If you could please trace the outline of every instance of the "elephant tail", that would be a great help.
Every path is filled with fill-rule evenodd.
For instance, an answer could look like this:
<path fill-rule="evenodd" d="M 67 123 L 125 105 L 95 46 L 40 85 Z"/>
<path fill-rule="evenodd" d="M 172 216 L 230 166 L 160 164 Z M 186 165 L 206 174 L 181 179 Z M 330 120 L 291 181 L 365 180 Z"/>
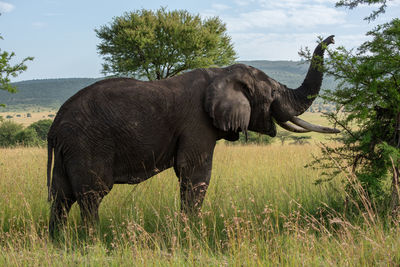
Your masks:
<path fill-rule="evenodd" d="M 51 177 L 52 171 L 51 171 L 53 156 L 53 144 L 52 140 L 48 138 L 48 155 L 47 172 L 47 178 L 48 196 L 48 201 L 50 202 L 52 198 L 51 197 L 51 187 L 50 189 L 51 183 Z"/>

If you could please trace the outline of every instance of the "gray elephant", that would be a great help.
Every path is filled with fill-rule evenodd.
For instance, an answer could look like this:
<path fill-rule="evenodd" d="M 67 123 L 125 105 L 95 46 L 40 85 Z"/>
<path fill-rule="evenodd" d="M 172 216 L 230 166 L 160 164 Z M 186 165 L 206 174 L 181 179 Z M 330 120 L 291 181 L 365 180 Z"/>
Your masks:
<path fill-rule="evenodd" d="M 249 130 L 272 136 L 276 135 L 275 122 L 287 130 L 298 132 L 316 131 L 326 133 L 337 133 L 337 130 L 308 123 L 296 117 L 306 111 L 320 90 L 323 74 L 317 64 L 311 64 L 304 82 L 299 88 L 292 90 L 274 80 L 258 69 L 242 64 L 237 64 L 224 68 L 197 69 L 172 78 L 158 81 L 142 81 L 125 78 L 106 79 L 84 88 L 64 103 L 57 114 L 48 134 L 48 177 L 49 197 L 52 201 L 49 229 L 51 236 L 65 220 L 72 204 L 77 201 L 80 207 L 82 219 L 86 222 L 94 222 L 98 220 L 98 210 L 101 200 L 112 188 L 114 184 L 137 184 L 168 168 L 173 167 L 180 183 L 181 206 L 182 212 L 195 213 L 200 208 L 210 180 L 214 147 L 219 139 L 233 141 L 238 140 L 240 131 L 245 133 Z M 322 59 L 326 46 L 334 42 L 332 35 L 320 43 L 314 51 L 313 60 Z M 54 168 L 51 176 L 53 152 L 54 150 Z"/>

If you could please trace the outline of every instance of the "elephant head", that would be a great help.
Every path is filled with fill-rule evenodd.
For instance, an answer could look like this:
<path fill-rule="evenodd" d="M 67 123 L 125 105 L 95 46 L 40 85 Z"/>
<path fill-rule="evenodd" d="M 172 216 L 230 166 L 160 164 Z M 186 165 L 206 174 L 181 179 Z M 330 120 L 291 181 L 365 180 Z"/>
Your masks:
<path fill-rule="evenodd" d="M 324 51 L 327 45 L 334 43 L 334 36 L 332 35 L 324 40 L 315 48 L 309 69 L 305 78 L 301 86 L 296 89 L 291 89 L 267 76 L 264 72 L 252 67 L 240 64 L 231 66 L 226 69 L 227 74 L 218 76 L 209 86 L 206 93 L 205 108 L 213 120 L 214 126 L 224 131 L 231 131 L 235 132 L 242 131 L 246 133 L 249 130 L 274 136 L 276 135 L 276 129 L 274 121 L 282 127 L 287 130 L 295 132 L 305 132 L 314 131 L 324 133 L 338 133 L 339 130 L 312 124 L 296 117 L 303 113 L 309 108 L 319 92 L 321 87 L 323 76 L 322 68 Z"/>

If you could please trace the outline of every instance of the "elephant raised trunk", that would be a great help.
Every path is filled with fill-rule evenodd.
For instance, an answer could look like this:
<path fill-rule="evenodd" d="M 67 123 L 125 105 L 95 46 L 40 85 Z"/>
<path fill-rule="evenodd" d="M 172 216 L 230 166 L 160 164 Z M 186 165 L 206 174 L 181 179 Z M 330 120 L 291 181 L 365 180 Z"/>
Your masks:
<path fill-rule="evenodd" d="M 310 107 L 320 90 L 323 78 L 323 71 L 322 73 L 324 51 L 325 51 L 327 45 L 334 43 L 334 34 L 325 39 L 315 48 L 307 74 L 301 86 L 296 89 L 290 89 L 281 84 L 280 93 L 276 101 L 272 105 L 274 117 L 277 123 L 285 129 L 296 132 L 306 132 L 313 131 L 325 133 L 338 133 L 338 130 L 311 124 L 295 117 L 303 113 Z M 287 121 L 291 121 L 294 125 L 287 123 Z"/>

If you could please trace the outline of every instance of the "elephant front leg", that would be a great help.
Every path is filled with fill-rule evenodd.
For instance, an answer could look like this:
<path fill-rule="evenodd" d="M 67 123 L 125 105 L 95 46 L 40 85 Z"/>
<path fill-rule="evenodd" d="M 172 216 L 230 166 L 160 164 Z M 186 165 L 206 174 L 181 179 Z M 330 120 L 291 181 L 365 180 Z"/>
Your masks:
<path fill-rule="evenodd" d="M 212 161 L 212 153 L 209 155 L 207 155 L 207 159 L 199 164 L 194 165 L 188 164 L 184 164 L 184 166 L 175 166 L 175 172 L 179 179 L 180 185 L 181 211 L 187 214 L 191 214 L 195 215 L 199 214 L 210 180 L 211 175 Z"/>
<path fill-rule="evenodd" d="M 181 211 L 187 214 L 192 214 L 196 215 L 200 212 L 205 195 L 209 184 L 210 178 L 211 170 L 209 171 L 198 172 L 198 178 L 196 175 L 189 177 L 185 177 L 180 179 L 180 187 L 181 207 Z"/>

